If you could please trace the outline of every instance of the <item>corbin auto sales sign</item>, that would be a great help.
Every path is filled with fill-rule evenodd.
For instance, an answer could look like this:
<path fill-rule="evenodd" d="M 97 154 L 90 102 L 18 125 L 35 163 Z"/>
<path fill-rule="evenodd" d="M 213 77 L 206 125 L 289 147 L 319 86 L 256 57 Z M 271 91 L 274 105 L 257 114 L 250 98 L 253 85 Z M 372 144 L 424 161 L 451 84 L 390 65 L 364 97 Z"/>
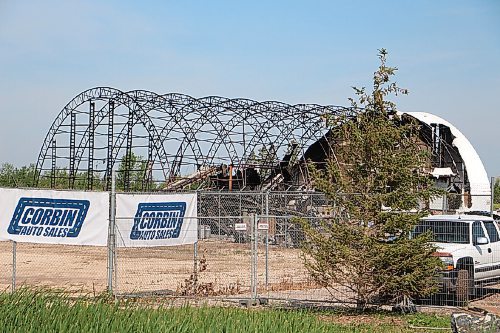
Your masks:
<path fill-rule="evenodd" d="M 35 190 L 0 189 L 0 240 L 10 240 L 20 242 L 78 245 L 92 245 L 103 246 L 107 244 L 109 216 L 109 194 L 104 192 L 86 192 Z"/>

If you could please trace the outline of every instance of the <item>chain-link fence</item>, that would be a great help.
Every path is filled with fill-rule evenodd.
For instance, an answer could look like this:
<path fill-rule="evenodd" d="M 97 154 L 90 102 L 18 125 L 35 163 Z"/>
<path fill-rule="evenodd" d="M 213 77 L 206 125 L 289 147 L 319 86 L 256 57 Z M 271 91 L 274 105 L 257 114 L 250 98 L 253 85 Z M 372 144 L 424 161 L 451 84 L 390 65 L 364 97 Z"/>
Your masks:
<path fill-rule="evenodd" d="M 0 244 L 0 290 L 4 291 L 7 290 L 12 290 L 12 281 L 14 276 L 13 271 L 13 255 L 15 252 L 13 248 L 14 243 L 9 241 L 2 241 Z"/>
<path fill-rule="evenodd" d="M 115 240 L 107 247 L 32 244 L 7 242 L 0 242 L 0 288 L 7 289 L 23 286 L 45 286 L 59 288 L 72 292 L 97 294 L 108 289 L 117 295 L 158 295 L 178 297 L 236 298 L 243 299 L 260 297 L 277 300 L 326 302 L 352 299 L 353 294 L 338 288 L 334 296 L 312 279 L 304 264 L 304 256 L 300 246 L 306 237 L 294 218 L 308 219 L 312 225 L 331 216 L 334 203 L 321 193 L 259 192 L 198 192 L 197 217 L 187 216 L 183 218 L 197 220 L 198 240 L 195 244 L 166 247 L 134 247 L 114 246 L 121 235 L 114 232 Z M 438 256 L 446 263 L 455 260 L 441 273 L 439 293 L 419 301 L 439 305 L 473 300 L 487 293 L 496 292 L 495 279 L 500 276 L 500 241 L 496 224 L 477 215 L 487 212 L 475 212 L 475 217 L 441 221 L 435 228 L 430 222 L 421 228 L 446 238 L 438 252 Z M 431 207 L 436 215 L 453 214 L 457 199 L 448 195 L 440 202 L 442 209 L 438 210 L 438 203 Z M 116 219 L 134 220 L 134 216 L 117 216 Z M 477 237 L 483 237 L 478 244 Z M 449 202 L 455 202 L 452 208 Z"/>
<path fill-rule="evenodd" d="M 114 292 L 118 295 L 182 295 L 184 288 L 189 286 L 190 278 L 194 271 L 194 252 L 193 245 L 183 245 L 172 247 L 136 247 L 132 248 L 118 247 L 115 251 Z"/>
<path fill-rule="evenodd" d="M 106 248 L 100 247 L 20 243 L 10 242 L 0 242 L 0 290 L 16 289 L 24 286 L 51 287 L 74 293 L 92 293 L 97 294 L 106 290 Z"/>
<path fill-rule="evenodd" d="M 49 287 L 54 287 L 71 293 L 86 294 L 92 294 L 96 295 L 106 290 L 106 247 L 84 246 L 56 245 L 23 243 L 16 243 L 10 242 L 15 245 L 14 259 L 15 267 L 11 264 L 11 272 L 14 273 L 12 281 L 16 288 L 26 286 Z"/>
<path fill-rule="evenodd" d="M 235 231 L 235 225 L 239 224 L 244 225 L 246 220 L 251 225 L 250 216 L 239 216 L 223 217 L 219 216 L 195 218 L 185 216 L 183 220 L 189 220 L 197 224 L 198 234 L 198 241 L 194 244 L 164 247 L 125 247 L 123 243 L 114 250 L 114 292 L 119 295 L 159 295 L 209 297 L 245 297 L 249 297 L 252 283 L 251 274 L 252 265 L 251 260 L 250 233 L 245 230 Z"/>
<path fill-rule="evenodd" d="M 493 208 L 491 195 L 471 195 L 467 193 L 463 194 L 453 193 L 447 193 L 446 195 L 440 196 L 429 202 L 427 208 L 430 210 L 431 214 L 455 214 L 461 212 L 465 212 L 468 214 L 480 213 L 479 214 L 489 215 L 494 210 Z"/>

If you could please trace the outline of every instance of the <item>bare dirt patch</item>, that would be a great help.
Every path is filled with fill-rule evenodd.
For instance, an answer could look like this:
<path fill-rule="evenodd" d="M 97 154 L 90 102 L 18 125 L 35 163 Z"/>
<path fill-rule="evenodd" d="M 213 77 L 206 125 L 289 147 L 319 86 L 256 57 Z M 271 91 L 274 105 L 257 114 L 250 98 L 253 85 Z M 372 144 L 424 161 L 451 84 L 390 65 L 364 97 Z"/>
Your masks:
<path fill-rule="evenodd" d="M 33 244 L 17 243 L 16 285 L 59 288 L 72 292 L 99 293 L 106 290 L 107 282 L 107 248 L 101 247 Z M 185 246 L 140 248 L 118 248 L 115 254 L 116 268 L 114 277 L 115 291 L 119 293 L 162 292 L 166 294 L 176 294 L 194 272 L 194 245 Z M 198 283 L 211 283 L 217 295 L 249 293 L 250 288 L 251 266 L 251 255 L 250 244 L 240 244 L 227 240 L 218 240 L 210 239 L 200 241 L 198 245 L 198 258 L 206 258 L 206 269 L 198 275 Z M 277 294 L 281 291 L 297 290 L 307 292 L 308 289 L 319 288 L 310 280 L 300 257 L 300 250 L 269 245 L 268 262 L 268 281 L 266 286 L 265 247 L 260 245 L 258 253 L 257 274 L 259 291 L 272 291 Z M 12 242 L 0 242 L 0 289 L 10 288 L 12 277 Z"/>
<path fill-rule="evenodd" d="M 477 308 L 500 316 L 500 294 L 496 293 L 498 294 L 495 294 L 489 295 L 481 299 L 472 302 L 469 306 L 471 308 Z"/>

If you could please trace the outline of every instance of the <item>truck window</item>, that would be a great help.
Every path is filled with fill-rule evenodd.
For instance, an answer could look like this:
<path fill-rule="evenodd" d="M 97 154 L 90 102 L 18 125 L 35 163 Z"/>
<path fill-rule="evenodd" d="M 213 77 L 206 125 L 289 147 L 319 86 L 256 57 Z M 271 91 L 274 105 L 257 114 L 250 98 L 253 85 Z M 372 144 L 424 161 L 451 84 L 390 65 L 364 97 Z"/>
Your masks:
<path fill-rule="evenodd" d="M 432 240 L 435 242 L 446 243 L 451 243 L 470 244 L 470 239 L 469 224 L 465 222 L 450 221 L 436 220 L 435 221 L 429 220 L 421 220 L 412 233 L 412 237 L 416 237 L 421 234 L 428 232 L 430 232 L 432 236 Z"/>
<path fill-rule="evenodd" d="M 478 236 L 479 237 L 485 237 L 484 231 L 481 225 L 481 222 L 477 221 L 473 222 L 472 228 L 473 244 L 476 244 Z"/>
<path fill-rule="evenodd" d="M 483 221 L 483 223 L 486 229 L 489 236 L 490 240 L 491 243 L 496 242 L 498 242 L 500 239 L 497 229 L 495 227 L 494 222 L 490 221 Z"/>

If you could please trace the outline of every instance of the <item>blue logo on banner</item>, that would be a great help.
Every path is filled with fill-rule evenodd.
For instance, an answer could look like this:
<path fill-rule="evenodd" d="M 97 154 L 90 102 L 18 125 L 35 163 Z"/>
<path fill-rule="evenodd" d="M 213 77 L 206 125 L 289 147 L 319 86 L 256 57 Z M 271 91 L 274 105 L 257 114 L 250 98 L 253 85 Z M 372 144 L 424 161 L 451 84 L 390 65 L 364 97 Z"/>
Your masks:
<path fill-rule="evenodd" d="M 145 240 L 178 238 L 180 233 L 186 208 L 186 202 L 164 202 L 162 203 L 140 203 L 136 212 L 132 229 L 130 235 L 130 240 Z"/>
<path fill-rule="evenodd" d="M 89 200 L 58 199 L 46 198 L 29 198 L 21 197 L 17 205 L 8 229 L 8 234 L 18 235 L 52 237 L 78 237 L 90 205 Z"/>

